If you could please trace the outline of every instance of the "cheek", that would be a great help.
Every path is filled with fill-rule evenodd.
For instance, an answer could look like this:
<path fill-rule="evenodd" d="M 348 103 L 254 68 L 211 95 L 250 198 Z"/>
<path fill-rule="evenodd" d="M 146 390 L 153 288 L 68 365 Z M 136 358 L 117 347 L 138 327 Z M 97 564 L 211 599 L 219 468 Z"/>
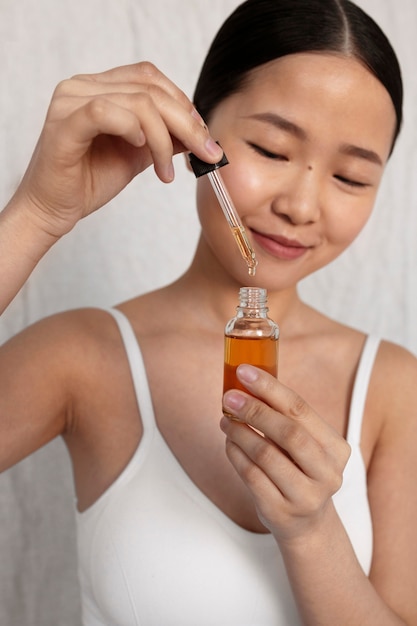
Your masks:
<path fill-rule="evenodd" d="M 372 214 L 374 199 L 368 199 L 359 204 L 355 203 L 350 203 L 346 206 L 341 206 L 337 211 L 329 212 L 326 222 L 327 222 L 326 234 L 328 241 L 343 250 L 351 244 L 361 232 Z"/>

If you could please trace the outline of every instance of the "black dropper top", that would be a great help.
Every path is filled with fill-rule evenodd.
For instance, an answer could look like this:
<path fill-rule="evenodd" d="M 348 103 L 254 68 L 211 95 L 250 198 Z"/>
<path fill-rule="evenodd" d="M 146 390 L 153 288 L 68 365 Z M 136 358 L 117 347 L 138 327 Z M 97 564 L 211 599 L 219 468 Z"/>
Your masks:
<path fill-rule="evenodd" d="M 195 155 L 193 153 L 189 153 L 189 160 L 194 173 L 197 178 L 209 173 L 226 165 L 230 162 L 228 160 L 224 152 L 222 159 L 218 162 L 213 164 L 205 162 L 200 159 Z"/>

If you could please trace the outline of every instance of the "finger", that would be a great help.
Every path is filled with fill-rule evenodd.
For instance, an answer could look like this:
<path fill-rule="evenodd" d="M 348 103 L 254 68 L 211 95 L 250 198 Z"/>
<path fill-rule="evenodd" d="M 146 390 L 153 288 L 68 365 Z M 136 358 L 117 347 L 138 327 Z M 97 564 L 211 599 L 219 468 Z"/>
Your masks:
<path fill-rule="evenodd" d="M 98 112 L 107 129 L 102 131 L 111 134 L 121 136 L 135 146 L 141 147 L 146 145 L 147 151 L 146 162 L 144 156 L 142 164 L 143 168 L 153 162 L 155 171 L 159 178 L 164 182 L 169 182 L 175 177 L 172 162 L 174 151 L 170 130 L 171 123 L 162 117 L 160 110 L 155 105 L 155 101 L 146 93 L 137 93 L 132 95 L 122 94 L 111 94 L 95 98 L 86 105 L 87 109 L 92 108 L 92 102 L 100 102 L 100 108 Z M 136 122 L 136 129 L 131 127 L 128 120 L 123 119 L 124 114 L 131 120 L 132 114 Z M 116 104 L 115 108 L 105 105 L 108 103 Z M 108 113 L 109 120 L 105 119 Z M 103 104 L 103 111 L 100 109 Z"/>
<path fill-rule="evenodd" d="M 252 495 L 259 518 L 263 524 L 273 532 L 296 534 L 307 523 L 322 513 L 328 505 L 335 490 L 329 489 L 328 485 L 315 482 L 305 476 L 287 461 L 285 455 L 279 455 L 279 451 L 267 449 L 267 441 L 246 425 L 223 417 L 222 422 L 222 429 L 227 433 L 226 446 L 227 456 Z M 236 433 L 240 433 L 243 437 L 258 438 L 259 450 L 255 461 L 244 451 L 250 448 L 246 443 L 239 442 Z M 269 458 L 274 471 L 265 471 L 263 465 L 270 465 Z"/>
<path fill-rule="evenodd" d="M 185 93 L 153 64 L 149 62 L 141 62 L 139 63 L 118 67 L 100 73 L 92 74 L 81 74 L 73 76 L 69 81 L 63 81 L 62 85 L 64 89 L 72 83 L 79 84 L 83 83 L 83 89 L 87 84 L 92 96 L 96 93 L 102 93 L 100 89 L 106 89 L 114 92 L 116 86 L 118 91 L 133 92 L 140 86 L 154 85 L 165 91 L 168 94 L 187 110 L 202 127 L 207 130 L 205 122 Z"/>
<path fill-rule="evenodd" d="M 154 155 L 157 172 L 164 172 L 170 166 L 173 153 L 184 151 L 190 151 L 207 161 L 218 161 L 222 156 L 222 150 L 209 134 L 207 128 L 202 126 L 197 119 L 167 94 L 158 87 L 152 86 L 132 92 L 105 92 L 103 84 L 97 89 L 98 93 L 94 96 L 88 95 L 64 95 L 68 90 L 63 86 L 51 105 L 48 115 L 49 119 L 64 118 L 75 109 L 97 100 L 97 108 L 106 100 L 135 113 L 142 129 L 146 128 L 147 135 L 151 142 L 148 147 Z M 162 119 L 166 127 L 165 129 L 161 123 Z M 133 141 L 133 145 L 137 145 L 137 141 Z M 167 139 L 170 134 L 172 139 Z"/>
<path fill-rule="evenodd" d="M 263 490 L 262 484 L 265 476 L 286 500 L 296 501 L 300 499 L 300 494 L 311 488 L 313 483 L 282 449 L 243 423 L 223 418 L 221 424 L 222 429 L 227 436 L 226 449 L 230 460 L 247 486 L 253 491 Z"/>
<path fill-rule="evenodd" d="M 116 84 L 120 83 L 145 84 L 153 84 L 158 85 L 185 106 L 192 104 L 183 91 L 153 64 L 146 61 L 128 65 L 120 66 L 98 73 L 88 74 L 79 74 L 73 77 L 74 79 L 83 80 L 87 82 L 100 82 Z"/>
<path fill-rule="evenodd" d="M 228 438 L 226 440 L 226 453 L 229 460 L 239 476 L 250 492 L 253 498 L 260 520 L 268 527 L 268 520 L 272 520 L 284 512 L 289 509 L 289 501 L 274 482 L 270 478 L 267 474 L 249 458 L 235 442 Z"/>
<path fill-rule="evenodd" d="M 81 77 L 76 76 L 69 79 L 65 79 L 58 84 L 54 92 L 55 97 L 80 97 L 109 96 L 112 94 L 133 94 L 148 90 L 148 85 L 135 83 L 121 83 L 123 82 L 114 83 L 101 81 L 85 80 Z M 188 106 L 183 108 L 188 110 Z"/>
<path fill-rule="evenodd" d="M 77 75 L 69 79 L 65 79 L 59 83 L 55 89 L 54 94 L 56 97 L 77 96 L 85 97 L 86 96 L 108 95 L 114 93 L 134 94 L 143 91 L 147 91 L 152 85 L 165 93 L 182 107 L 189 113 L 194 113 L 195 118 L 199 121 L 200 125 L 204 127 L 204 122 L 195 109 L 192 103 L 182 91 L 178 90 L 178 93 L 172 90 L 165 88 L 161 81 L 153 83 L 149 81 L 135 82 L 129 82 L 102 80 L 95 80 L 90 76 Z M 173 84 L 168 81 L 168 84 Z"/>
<path fill-rule="evenodd" d="M 225 412 L 233 415 L 253 428 L 263 433 L 268 440 L 286 452 L 295 464 L 309 477 L 315 480 L 338 485 L 342 473 L 350 453 L 350 448 L 346 441 L 322 420 L 310 409 L 307 417 L 301 420 L 280 412 L 255 397 L 240 391 L 234 390 L 226 393 L 224 397 Z M 247 451 L 249 456 L 253 458 L 252 454 Z"/>
<path fill-rule="evenodd" d="M 288 498 L 295 499 L 302 489 L 311 488 L 313 482 L 322 483 L 328 486 L 329 491 L 340 488 L 341 470 L 339 462 L 330 457 L 317 441 L 301 426 L 293 423 L 288 419 L 269 408 L 255 399 L 249 398 L 249 402 L 257 406 L 257 411 L 266 413 L 266 420 L 269 424 L 263 437 L 244 424 L 235 423 L 231 425 L 227 433 L 233 440 L 256 465 L 271 478 L 271 479 Z M 249 418 L 247 424 L 256 421 Z"/>
<path fill-rule="evenodd" d="M 141 124 L 147 147 L 151 155 L 155 172 L 160 179 L 164 182 L 170 182 L 174 177 L 174 170 L 172 160 L 174 153 L 174 148 L 170 133 L 169 126 L 162 116 L 160 112 L 154 105 L 147 95 L 143 96 L 139 98 L 139 106 L 141 110 Z"/>
<path fill-rule="evenodd" d="M 330 434 L 338 438 L 339 436 L 337 432 L 313 410 L 311 406 L 296 392 L 283 384 L 273 376 L 261 369 L 245 364 L 237 366 L 237 377 L 248 390 L 252 394 L 280 413 L 289 417 L 297 423 L 302 423 L 309 432 L 314 434 L 315 438 L 323 444 L 327 441 Z"/>
<path fill-rule="evenodd" d="M 174 176 L 172 161 L 174 152 L 192 149 L 199 136 L 207 139 L 207 133 L 192 116 L 183 114 L 185 110 L 164 94 L 160 93 L 151 97 L 147 91 L 130 94 L 110 93 L 92 98 L 71 96 L 58 98 L 51 107 L 48 117 L 50 121 L 62 120 L 67 131 L 74 134 L 74 138 L 81 145 L 78 154 L 87 148 L 88 143 L 100 133 L 105 133 L 122 137 L 137 148 L 146 145 L 148 150 L 147 155 L 143 155 L 142 170 L 153 161 L 156 173 L 163 182 L 170 182 Z M 176 138 L 174 147 L 172 141 Z M 72 140 L 68 135 L 67 140 Z"/>
<path fill-rule="evenodd" d="M 101 134 L 106 134 L 121 137 L 136 147 L 143 145 L 145 138 L 139 121 L 136 115 L 131 111 L 109 99 L 100 97 L 92 100 L 88 100 L 82 105 L 75 109 L 63 120 L 51 119 L 55 124 L 60 122 L 60 132 L 58 137 L 63 145 L 78 145 L 80 153 L 84 152 L 94 138 Z M 74 155 L 76 159 L 79 155 Z"/>

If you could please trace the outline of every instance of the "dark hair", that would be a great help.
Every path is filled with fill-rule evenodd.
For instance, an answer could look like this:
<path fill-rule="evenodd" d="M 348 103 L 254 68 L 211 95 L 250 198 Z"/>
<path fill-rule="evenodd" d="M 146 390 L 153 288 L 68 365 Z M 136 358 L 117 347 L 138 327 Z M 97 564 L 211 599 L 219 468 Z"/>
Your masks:
<path fill-rule="evenodd" d="M 341 54 L 358 59 L 379 80 L 389 93 L 395 109 L 397 122 L 393 139 L 393 147 L 400 131 L 402 120 L 403 90 L 400 66 L 395 53 L 388 39 L 372 18 L 350 0 L 247 0 L 234 11 L 219 30 L 207 54 L 197 84 L 194 96 L 195 107 L 207 122 L 214 107 L 226 98 L 241 89 L 250 70 L 275 59 L 295 53 L 327 51 Z"/>

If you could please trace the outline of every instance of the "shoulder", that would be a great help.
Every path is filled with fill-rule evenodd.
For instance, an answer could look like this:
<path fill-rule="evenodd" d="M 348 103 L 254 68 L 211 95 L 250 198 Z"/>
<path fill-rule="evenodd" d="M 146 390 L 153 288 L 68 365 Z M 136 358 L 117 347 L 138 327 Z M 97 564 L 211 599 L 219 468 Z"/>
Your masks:
<path fill-rule="evenodd" d="M 111 315 L 105 309 L 83 308 L 57 313 L 34 322 L 4 344 L 20 344 L 29 348 L 33 345 L 39 348 L 52 345 L 57 348 L 64 346 L 69 348 L 75 343 L 81 343 L 85 341 L 93 343 L 98 340 L 111 337 L 111 329 L 114 325 Z"/>
<path fill-rule="evenodd" d="M 403 437 L 410 432 L 410 428 L 417 434 L 416 428 L 417 424 L 417 397 L 416 393 L 417 379 L 417 357 L 410 351 L 392 342 L 382 340 L 376 358 L 369 391 L 369 402 L 372 415 L 379 414 L 381 422 L 380 439 L 393 440 L 394 436 Z"/>
<path fill-rule="evenodd" d="M 102 368 L 109 359 L 119 352 L 124 352 L 118 329 L 112 317 L 106 310 L 85 308 L 55 314 L 38 321 L 32 324 L 5 343 L 1 349 L 0 361 L 12 370 L 14 363 L 27 372 L 31 371 L 34 378 L 41 373 L 44 377 L 57 379 L 60 375 L 64 376 L 81 374 L 91 367 L 94 362 L 100 362 Z"/>
<path fill-rule="evenodd" d="M 8 467 L 60 434 L 78 434 L 79 430 L 85 441 L 90 441 L 98 420 L 111 400 L 118 394 L 111 408 L 121 398 L 130 397 L 129 370 L 122 341 L 115 322 L 105 310 L 81 309 L 51 316 L 33 324 L 6 342 L 0 349 L 0 389 L 1 467 Z"/>
<path fill-rule="evenodd" d="M 415 388 L 417 380 L 417 358 L 411 351 L 390 341 L 382 340 L 380 344 L 375 364 L 374 373 L 374 385 L 384 404 L 388 403 L 390 406 L 392 402 L 401 404 L 405 399 L 410 400 L 415 394 Z"/>

